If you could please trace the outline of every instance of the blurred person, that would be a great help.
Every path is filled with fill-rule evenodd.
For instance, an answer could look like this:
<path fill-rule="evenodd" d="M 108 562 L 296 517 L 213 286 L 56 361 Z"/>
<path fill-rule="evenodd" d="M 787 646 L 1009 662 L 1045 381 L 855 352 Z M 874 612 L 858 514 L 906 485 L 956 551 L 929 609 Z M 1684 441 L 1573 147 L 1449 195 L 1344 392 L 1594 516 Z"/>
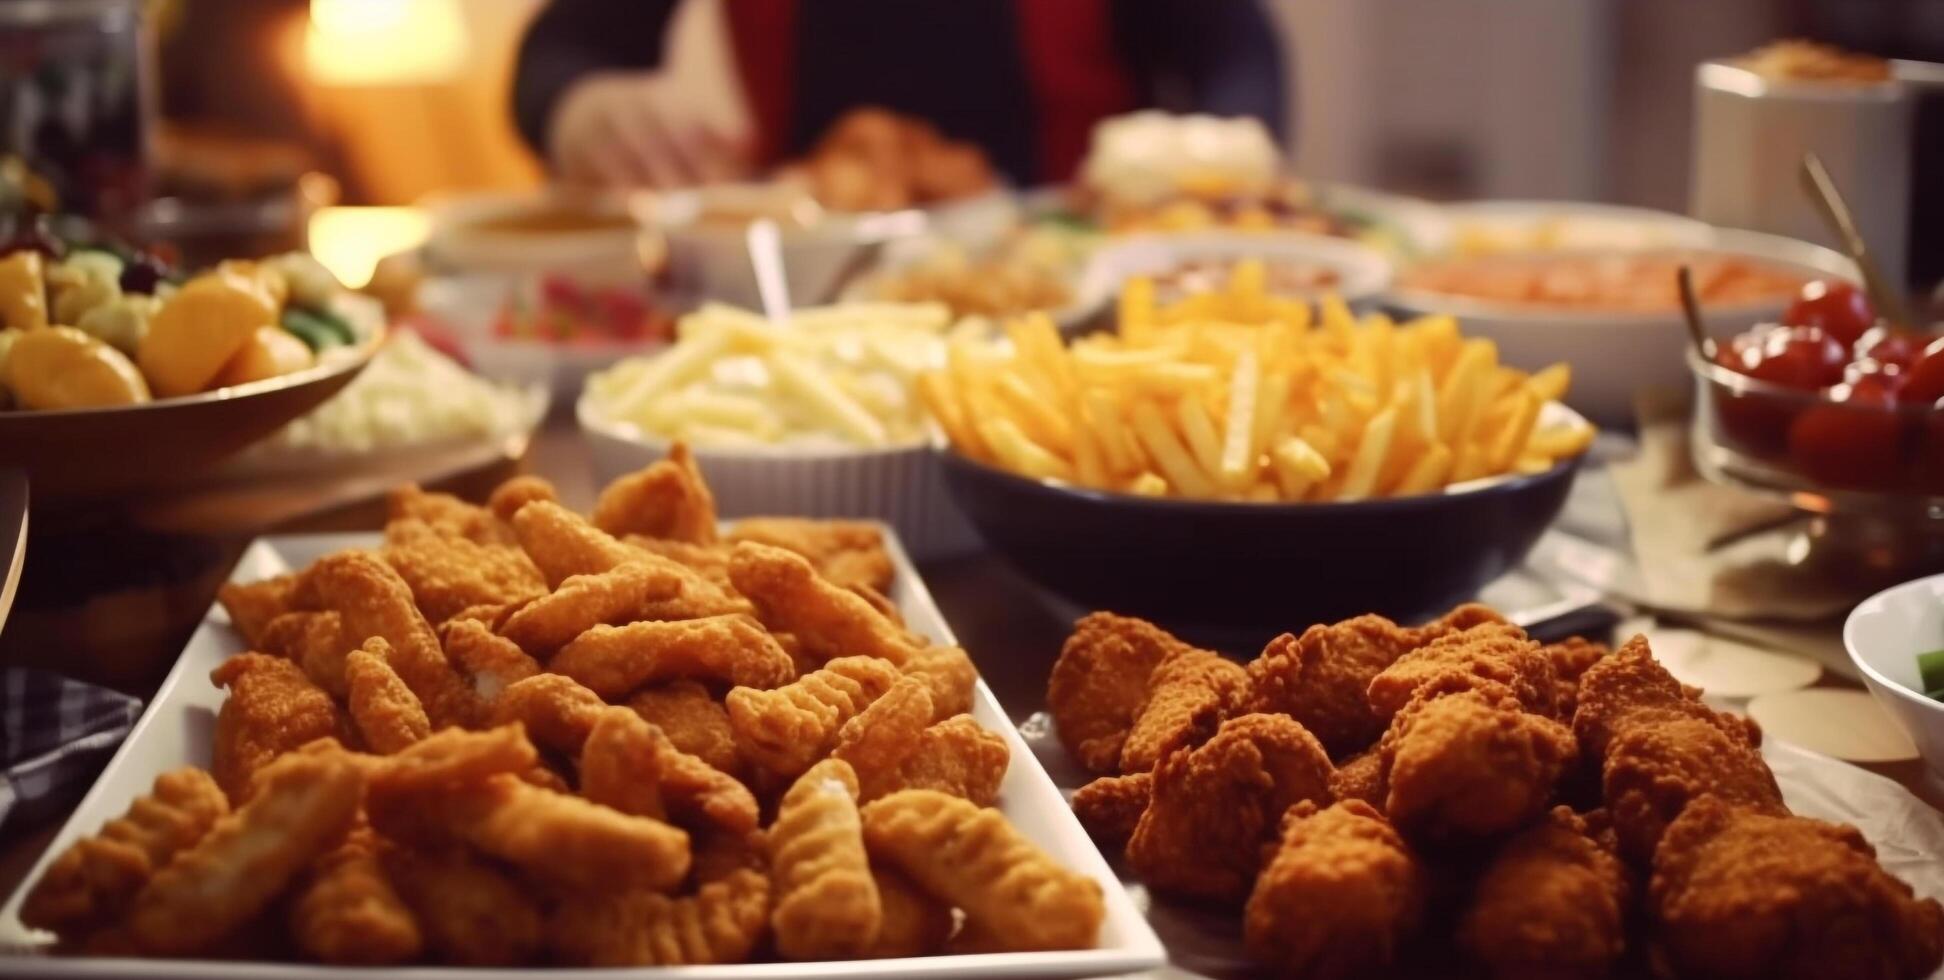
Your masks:
<path fill-rule="evenodd" d="M 846 110 L 874 105 L 928 121 L 948 137 L 975 143 L 1019 187 L 1069 179 L 1086 151 L 1091 128 L 1101 118 L 1144 107 L 1258 118 L 1280 137 L 1284 124 L 1285 75 L 1274 27 L 1257 0 L 726 0 L 694 13 L 720 19 L 733 69 L 711 80 L 677 69 L 697 35 L 671 29 L 679 0 L 551 0 L 531 24 L 519 52 L 512 104 L 521 133 L 561 178 L 605 186 L 673 187 L 736 179 L 804 154 Z"/>

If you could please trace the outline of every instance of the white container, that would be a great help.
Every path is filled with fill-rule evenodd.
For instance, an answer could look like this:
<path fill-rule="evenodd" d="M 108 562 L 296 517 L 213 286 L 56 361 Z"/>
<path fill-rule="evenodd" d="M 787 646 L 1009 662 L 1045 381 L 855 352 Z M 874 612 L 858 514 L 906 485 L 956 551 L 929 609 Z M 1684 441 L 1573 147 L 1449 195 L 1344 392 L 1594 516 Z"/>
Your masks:
<path fill-rule="evenodd" d="M 1944 704 L 1922 694 L 1916 655 L 1944 648 L 1944 575 L 1933 575 L 1896 586 L 1862 601 L 1847 618 L 1843 632 L 1845 649 L 1873 696 L 1909 734 L 1934 777 L 1944 781 Z"/>
<path fill-rule="evenodd" d="M 1690 177 L 1690 214 L 1710 224 L 1766 232 L 1834 246 L 1840 245 L 1804 191 L 1799 176 L 1803 153 L 1813 150 L 1823 160 L 1890 284 L 1901 284 L 1905 276 L 1911 194 L 1911 101 L 1906 86 L 1898 80 L 1863 85 L 1771 80 L 1745 68 L 1722 62 L 1705 62 L 1696 69 L 1693 153 Z"/>
<path fill-rule="evenodd" d="M 1518 305 L 1471 297 L 1417 290 L 1392 289 L 1384 304 L 1406 316 L 1439 313 L 1456 316 L 1465 335 L 1490 339 L 1497 344 L 1500 362 L 1531 371 L 1562 361 L 1572 366 L 1572 382 L 1565 402 L 1602 426 L 1631 426 L 1634 422 L 1634 397 L 1642 387 L 1684 390 L 1691 385 L 1684 357 L 1691 342 L 1680 310 L 1648 313 L 1587 311 Z M 1808 278 L 1831 278 L 1861 282 L 1853 262 L 1838 252 L 1805 242 L 1748 232 L 1714 231 L 1698 246 L 1712 252 L 1747 257 L 1790 270 Z M 1793 297 L 1736 307 L 1710 306 L 1703 311 L 1708 327 L 1717 338 L 1726 338 L 1761 322 L 1778 320 Z"/>
<path fill-rule="evenodd" d="M 880 520 L 892 526 L 915 558 L 928 560 L 965 554 L 978 548 L 980 538 L 949 496 L 935 449 L 925 443 L 883 449 L 779 447 L 773 449 L 690 447 L 723 519 L 779 515 Z M 671 442 L 643 432 L 633 424 L 608 419 L 584 395 L 576 408 L 580 427 L 591 448 L 596 479 L 603 484 L 666 457 Z"/>
<path fill-rule="evenodd" d="M 641 254 L 643 230 L 626 196 L 575 194 L 564 191 L 464 194 L 429 200 L 431 228 L 425 251 L 431 266 L 448 272 L 511 275 L 562 273 L 588 283 L 617 284 L 640 282 L 644 276 Z M 491 222 L 561 206 L 584 210 L 610 220 L 614 226 L 582 230 L 516 231 L 483 226 Z"/>

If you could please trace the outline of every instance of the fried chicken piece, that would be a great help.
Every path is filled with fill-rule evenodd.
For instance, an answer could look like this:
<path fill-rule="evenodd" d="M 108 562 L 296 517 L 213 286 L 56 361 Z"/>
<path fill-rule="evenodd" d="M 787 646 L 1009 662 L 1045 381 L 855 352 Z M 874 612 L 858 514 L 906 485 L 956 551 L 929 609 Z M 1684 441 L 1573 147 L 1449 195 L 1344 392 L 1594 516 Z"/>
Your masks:
<path fill-rule="evenodd" d="M 268 907 L 298 874 L 343 837 L 355 817 L 364 782 L 359 769 L 344 753 L 291 753 L 270 763 L 258 774 L 248 803 L 220 819 L 202 839 L 155 873 L 135 899 L 127 921 L 127 936 L 137 949 L 148 955 L 183 955 L 205 951 Z"/>
<path fill-rule="evenodd" d="M 558 491 L 552 483 L 543 477 L 531 473 L 505 480 L 490 494 L 486 507 L 501 521 L 510 524 L 513 518 L 526 504 L 539 501 L 558 503 L 559 499 Z"/>
<path fill-rule="evenodd" d="M 723 879 L 738 871 L 751 870 L 767 874 L 769 869 L 767 833 L 760 829 L 742 833 L 734 833 L 717 830 L 702 832 L 692 836 L 691 886 L 697 887 Z"/>
<path fill-rule="evenodd" d="M 1599 765 L 1606 758 L 1609 742 L 1627 728 L 1660 724 L 1679 718 L 1699 719 L 1716 727 L 1731 738 L 1752 748 L 1760 746 L 1760 731 L 1754 722 L 1714 711 L 1701 702 L 1699 691 L 1681 684 L 1655 660 L 1645 635 L 1635 635 L 1618 650 L 1589 666 L 1581 678 L 1572 726 L 1589 761 Z"/>
<path fill-rule="evenodd" d="M 1626 726 L 1609 742 L 1602 774 L 1603 798 L 1623 851 L 1629 858 L 1643 865 L 1650 861 L 1665 830 L 1690 802 L 1703 796 L 1714 796 L 1729 804 L 1769 814 L 1787 814 L 1777 782 L 1757 750 L 1700 717 L 1678 717 L 1652 723 Z"/>
<path fill-rule="evenodd" d="M 311 683 L 302 670 L 290 661 L 260 653 L 245 653 L 229 658 L 211 672 L 211 682 L 229 691 L 218 713 L 212 744 L 212 774 L 233 802 L 247 800 L 252 774 L 282 754 L 321 737 L 343 738 L 349 729 L 348 721 L 328 694 Z"/>
<path fill-rule="evenodd" d="M 603 697 L 618 698 L 646 684 L 678 679 L 709 680 L 742 687 L 769 689 L 785 684 L 796 678 L 795 665 L 759 623 L 749 616 L 732 615 L 680 621 L 642 621 L 620 626 L 594 626 L 563 646 L 549 662 L 547 669 L 573 678 Z"/>
<path fill-rule="evenodd" d="M 769 878 L 756 870 L 740 870 L 703 886 L 693 895 L 679 898 L 644 890 L 578 893 L 566 898 L 549 919 L 548 945 L 561 963 L 597 966 L 669 966 L 744 962 L 767 929 L 770 900 Z"/>
<path fill-rule="evenodd" d="M 201 769 L 186 767 L 158 775 L 149 793 L 134 800 L 124 814 L 106 823 L 96 834 L 76 840 L 54 860 L 28 893 L 19 910 L 22 923 L 32 928 L 48 930 L 70 941 L 115 921 L 155 872 L 169 864 L 174 855 L 197 844 L 229 810 L 228 799 L 212 777 Z"/>
<path fill-rule="evenodd" d="M 490 716 L 492 725 L 521 724 L 528 735 L 543 746 L 569 756 L 578 757 L 601 712 L 608 706 L 600 697 L 571 679 L 559 674 L 542 673 L 509 685 L 492 704 Z"/>
<path fill-rule="evenodd" d="M 1549 717 L 1557 717 L 1557 680 L 1550 657 L 1518 627 L 1507 623 L 1490 623 L 1442 635 L 1403 655 L 1372 678 L 1366 695 L 1373 713 L 1386 723 L 1422 692 L 1427 695 L 1490 687 L 1510 691 L 1526 711 Z"/>
<path fill-rule="evenodd" d="M 389 794 L 411 794 L 446 786 L 478 782 L 496 774 L 528 772 L 540 762 L 537 752 L 521 724 L 509 724 L 478 731 L 450 728 L 435 733 L 389 756 L 353 755 L 366 775 L 368 789 L 373 798 Z"/>
<path fill-rule="evenodd" d="M 471 785 L 419 793 L 414 802 L 428 818 L 454 837 L 533 876 L 569 888 L 595 889 L 638 888 L 665 891 L 678 885 L 688 873 L 690 856 L 688 833 L 660 821 L 632 816 L 581 798 L 537 787 L 504 773 Z"/>
<path fill-rule="evenodd" d="M 1424 875 L 1403 840 L 1379 812 L 1361 801 L 1349 800 L 1320 809 L 1314 801 L 1298 802 L 1283 821 L 1280 840 L 1249 896 L 1244 914 L 1244 939 L 1253 957 L 1291 977 L 1334 978 L 1377 975 L 1392 963 L 1419 925 L 1426 899 Z"/>
<path fill-rule="evenodd" d="M 766 545 L 744 542 L 736 545 L 730 560 L 730 576 L 735 589 L 754 603 L 765 626 L 793 634 L 806 653 L 820 660 L 852 655 L 876 656 L 900 666 L 918 654 L 920 648 L 900 627 L 880 614 L 865 599 L 822 578 L 802 555 Z"/>
<path fill-rule="evenodd" d="M 466 502 L 451 494 L 425 491 L 415 483 L 406 483 L 387 494 L 388 522 L 402 520 L 420 520 L 446 535 L 466 539 L 482 545 L 514 544 L 512 532 L 491 510 Z"/>
<path fill-rule="evenodd" d="M 677 821 L 696 829 L 717 829 L 736 834 L 749 833 L 757 828 L 759 814 L 755 798 L 743 784 L 696 757 L 677 750 L 663 732 L 627 708 L 614 707 L 602 710 L 582 752 L 581 791 L 587 798 L 637 815 L 658 816 L 664 800 Z"/>
<path fill-rule="evenodd" d="M 596 626 L 632 622 L 644 616 L 653 604 L 677 596 L 683 582 L 664 565 L 641 561 L 630 561 L 598 574 L 572 576 L 551 593 L 532 600 L 510 615 L 498 631 L 533 656 L 545 658 Z"/>
<path fill-rule="evenodd" d="M 522 602 L 544 594 L 548 589 L 537 568 L 520 549 L 509 545 L 481 545 L 465 538 L 443 534 L 419 519 L 393 521 L 385 528 L 386 542 L 380 557 L 405 580 L 427 621 L 438 624 L 471 606 Z"/>
<path fill-rule="evenodd" d="M 1100 882 L 1064 868 L 1013 827 L 1002 813 L 951 795 L 927 790 L 904 790 L 862 807 L 864 841 L 873 858 L 887 862 L 934 896 L 963 910 L 968 920 L 1016 951 L 1092 948 L 1105 913 Z"/>
<path fill-rule="evenodd" d="M 309 878 L 297 888 L 290 914 L 290 934 L 303 953 L 325 964 L 376 965 L 403 963 L 417 958 L 423 947 L 423 938 L 416 918 L 400 898 L 376 856 L 380 841 L 367 825 L 357 825 L 337 848 L 322 855 L 312 867 Z"/>
<path fill-rule="evenodd" d="M 725 536 L 729 542 L 753 542 L 781 548 L 797 553 L 810 561 L 824 578 L 841 587 L 861 586 L 883 593 L 890 589 L 894 571 L 880 526 L 868 521 L 824 520 L 784 517 L 752 517 L 739 520 Z"/>
<path fill-rule="evenodd" d="M 422 705 L 389 664 L 390 647 L 383 638 L 375 636 L 345 658 L 349 713 L 366 747 L 379 754 L 394 753 L 429 736 L 432 729 Z"/>
<path fill-rule="evenodd" d="M 640 550 L 632 548 L 590 524 L 578 514 L 554 502 L 538 501 L 523 506 L 514 515 L 511 525 L 519 545 L 541 572 L 549 588 L 556 588 L 568 578 L 578 575 L 599 574 L 640 556 Z"/>
<path fill-rule="evenodd" d="M 1752 812 L 1715 797 L 1696 799 L 1668 828 L 1654 857 L 1649 893 L 1655 961 L 1681 976 L 1737 978 L 1918 978 L 1931 975 L 1944 959 L 1944 910 L 1936 899 L 1916 899 L 1910 887 L 1884 870 L 1875 860 L 1875 851 L 1854 827 L 1780 814 Z"/>
<path fill-rule="evenodd" d="M 930 789 L 954 795 L 983 806 L 995 804 L 1010 761 L 1010 750 L 1003 736 L 985 729 L 968 715 L 959 715 L 927 727 L 895 769 L 882 776 L 875 776 L 865 788 L 863 799 L 869 801 L 902 789 Z"/>
<path fill-rule="evenodd" d="M 348 551 L 325 556 L 312 565 L 305 575 L 318 592 L 324 606 L 339 612 L 347 635 L 361 640 L 378 635 L 391 646 L 390 664 L 421 702 L 434 728 L 472 725 L 482 714 L 480 699 L 450 665 L 433 629 L 415 605 L 410 589 L 395 571 L 369 553 Z"/>
<path fill-rule="evenodd" d="M 874 944 L 884 915 L 865 851 L 857 803 L 858 783 L 849 763 L 833 757 L 810 768 L 786 791 L 768 835 L 774 908 L 770 920 L 778 951 L 785 959 L 805 961 L 855 958 Z"/>
<path fill-rule="evenodd" d="M 1547 815 L 1501 844 L 1477 879 L 1456 931 L 1460 947 L 1497 977 L 1509 980 L 1537 977 L 1594 980 L 1607 976 L 1625 949 L 1629 887 L 1624 866 L 1613 852 L 1594 837 L 1585 821 L 1566 807 L 1556 807 Z"/>
<path fill-rule="evenodd" d="M 296 611 L 277 616 L 264 628 L 256 649 L 283 657 L 299 665 L 312 682 L 335 698 L 344 698 L 348 692 L 345 676 L 345 656 L 359 644 L 346 633 L 341 615 L 334 611 Z"/>
<path fill-rule="evenodd" d="M 1248 690 L 1248 676 L 1245 668 L 1214 653 L 1193 649 L 1181 651 L 1163 661 L 1149 676 L 1147 697 L 1135 717 L 1122 748 L 1120 764 L 1123 773 L 1151 770 L 1162 755 L 1178 747 L 1196 744 L 1208 738 L 1222 721 L 1237 711 Z"/>
<path fill-rule="evenodd" d="M 683 541 L 648 537 L 636 534 L 628 534 L 620 538 L 625 544 L 683 565 L 718 587 L 729 588 L 728 563 L 731 547 L 721 542 L 704 545 Z"/>
<path fill-rule="evenodd" d="M 662 730 L 678 750 L 696 756 L 712 767 L 732 776 L 740 776 L 743 765 L 726 707 L 711 696 L 707 688 L 695 681 L 673 681 L 665 684 L 642 689 L 629 698 L 626 706 Z"/>
<path fill-rule="evenodd" d="M 1090 772 L 1104 775 L 1120 773 L 1123 747 L 1133 723 L 1147 701 L 1148 681 L 1155 668 L 1170 656 L 1191 648 L 1156 626 L 1138 619 L 1099 612 L 1081 618 L 1067 639 L 1048 679 L 1047 702 L 1062 744 Z"/>
<path fill-rule="evenodd" d="M 1248 714 L 1225 721 L 1215 735 L 1197 749 L 1176 749 L 1154 768 L 1150 802 L 1137 823 L 1126 849 L 1128 864 L 1152 889 L 1184 897 L 1231 904 L 1244 900 L 1263 860 L 1262 845 L 1275 834 L 1280 816 L 1298 801 L 1330 801 L 1331 764 L 1321 744 L 1296 721 L 1284 715 Z"/>
<path fill-rule="evenodd" d="M 472 689 L 483 704 L 491 705 L 509 685 L 541 673 L 541 664 L 512 641 L 496 634 L 488 623 L 468 619 L 452 619 L 441 627 L 441 639 L 449 662 L 470 679 Z"/>
<path fill-rule="evenodd" d="M 596 527 L 614 536 L 629 533 L 706 545 L 717 540 L 717 517 L 714 499 L 686 443 L 677 441 L 664 459 L 634 473 L 617 478 L 600 492 L 590 519 Z"/>
<path fill-rule="evenodd" d="M 1427 641 L 1421 631 L 1399 626 L 1382 616 L 1366 615 L 1334 624 L 1311 626 L 1298 637 L 1287 633 L 1273 639 L 1247 667 L 1250 684 L 1247 711 L 1288 714 L 1309 729 L 1335 757 L 1350 754 L 1370 745 L 1381 733 L 1385 724 L 1371 709 L 1365 694 L 1373 677 L 1403 654 Z"/>
<path fill-rule="evenodd" d="M 1351 799 L 1362 800 L 1381 812 L 1384 808 L 1387 795 L 1383 754 L 1374 746 L 1343 761 L 1333 772 L 1330 783 L 1332 797 L 1339 801 Z"/>
<path fill-rule="evenodd" d="M 830 758 L 845 762 L 854 772 L 855 780 L 867 790 L 863 798 L 869 799 L 884 795 L 898 767 L 915 748 L 921 735 L 931 723 L 932 707 L 926 686 L 915 678 L 899 677 L 888 690 L 841 726 L 830 751 Z"/>
<path fill-rule="evenodd" d="M 1521 701 L 1504 688 L 1492 689 L 1488 687 L 1415 698 L 1398 714 L 1380 742 L 1386 791 L 1384 811 L 1401 829 L 1434 838 L 1487 836 L 1517 828 L 1542 813 L 1551 802 L 1560 777 L 1576 758 L 1577 748 L 1569 729 L 1548 717 L 1523 710 Z"/>
<path fill-rule="evenodd" d="M 969 713 L 972 709 L 978 677 L 978 671 L 966 651 L 959 646 L 933 646 L 924 648 L 902 666 L 903 673 L 925 683 L 933 706 L 933 721 L 940 721 L 956 715 Z"/>
<path fill-rule="evenodd" d="M 1100 777 L 1077 789 L 1071 799 L 1072 809 L 1083 827 L 1105 854 L 1122 854 L 1152 796 L 1153 773 L 1142 772 L 1129 775 Z"/>
<path fill-rule="evenodd" d="M 460 847 L 386 847 L 382 853 L 382 864 L 421 926 L 426 946 L 443 962 L 475 966 L 510 966 L 533 962 L 543 946 L 543 912 L 532 895 L 504 873 Z"/>
<path fill-rule="evenodd" d="M 944 949 L 954 923 L 951 907 L 926 894 L 901 873 L 873 866 L 871 873 L 882 911 L 880 926 L 874 941 L 858 953 L 858 958 L 898 958 L 934 955 Z"/>
<path fill-rule="evenodd" d="M 772 691 L 737 687 L 728 693 L 725 703 L 741 754 L 749 763 L 779 777 L 791 780 L 828 752 L 842 725 L 878 699 L 902 677 L 895 666 L 881 659 L 861 656 L 835 658 L 820 669 Z"/>
<path fill-rule="evenodd" d="M 1557 717 L 1564 721 L 1570 721 L 1576 709 L 1579 682 L 1585 671 L 1612 652 L 1606 645 L 1574 635 L 1561 642 L 1542 647 L 1542 651 L 1552 661 L 1556 682 L 1555 702 L 1557 706 Z"/>
<path fill-rule="evenodd" d="M 217 599 L 227 612 L 233 625 L 250 649 L 264 650 L 264 634 L 269 624 L 279 617 L 298 610 L 295 601 L 298 585 L 298 575 L 286 574 L 250 583 L 225 582 L 218 588 Z"/>

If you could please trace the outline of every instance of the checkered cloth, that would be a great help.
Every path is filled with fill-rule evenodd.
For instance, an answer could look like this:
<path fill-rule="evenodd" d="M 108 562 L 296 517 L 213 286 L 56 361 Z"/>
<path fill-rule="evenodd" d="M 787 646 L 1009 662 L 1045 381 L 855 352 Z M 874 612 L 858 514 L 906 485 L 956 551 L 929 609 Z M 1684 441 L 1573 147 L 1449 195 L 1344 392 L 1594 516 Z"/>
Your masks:
<path fill-rule="evenodd" d="M 133 726 L 143 707 L 140 700 L 44 671 L 22 668 L 0 668 L 0 768 L 0 829 L 12 831 L 58 816 L 77 800 Z"/>

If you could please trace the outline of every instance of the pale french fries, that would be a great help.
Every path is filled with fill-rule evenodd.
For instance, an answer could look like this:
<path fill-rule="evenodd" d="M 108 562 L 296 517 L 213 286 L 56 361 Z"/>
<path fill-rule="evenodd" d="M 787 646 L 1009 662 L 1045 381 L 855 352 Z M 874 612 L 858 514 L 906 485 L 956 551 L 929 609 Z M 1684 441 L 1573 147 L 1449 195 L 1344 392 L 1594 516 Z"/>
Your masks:
<path fill-rule="evenodd" d="M 1588 449 L 1593 428 L 1554 404 L 1568 389 L 1571 373 L 1563 363 L 1532 373 L 1501 363 L 1493 341 L 1464 336 L 1456 320 L 1440 314 L 1397 323 L 1378 313 L 1358 318 L 1340 298 L 1329 295 L 1315 305 L 1267 293 L 1260 263 L 1241 262 L 1225 288 L 1161 304 L 1151 280 L 1130 279 L 1118 299 L 1118 329 L 1062 344 L 1051 320 L 1037 313 L 1006 323 L 1003 339 L 986 344 L 955 337 L 946 366 L 927 373 L 917 385 L 924 403 L 958 453 L 1034 478 L 1138 495 L 1246 501 L 1345 501 L 1436 493 L 1451 485 L 1497 476 L 1537 473 Z"/>

